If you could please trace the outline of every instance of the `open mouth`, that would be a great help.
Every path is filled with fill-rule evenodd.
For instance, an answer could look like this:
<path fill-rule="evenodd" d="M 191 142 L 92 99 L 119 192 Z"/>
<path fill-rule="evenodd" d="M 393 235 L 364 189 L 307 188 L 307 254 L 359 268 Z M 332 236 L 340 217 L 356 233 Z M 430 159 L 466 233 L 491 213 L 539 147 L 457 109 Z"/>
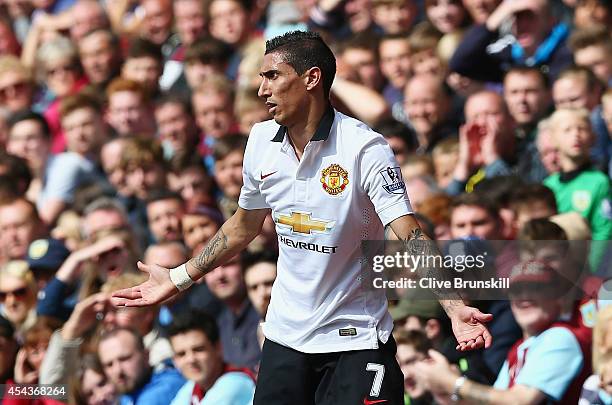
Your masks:
<path fill-rule="evenodd" d="M 266 105 L 268 108 L 269 113 L 273 115 L 276 109 L 277 105 L 275 103 L 267 102 L 266 101 Z"/>

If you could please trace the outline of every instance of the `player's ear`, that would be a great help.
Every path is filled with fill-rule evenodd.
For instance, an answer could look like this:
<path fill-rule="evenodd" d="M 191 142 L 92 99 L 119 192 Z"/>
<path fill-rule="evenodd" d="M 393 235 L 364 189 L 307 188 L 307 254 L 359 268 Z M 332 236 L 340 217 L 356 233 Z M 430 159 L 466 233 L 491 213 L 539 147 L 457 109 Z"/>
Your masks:
<path fill-rule="evenodd" d="M 308 91 L 314 90 L 318 84 L 322 82 L 322 72 L 320 68 L 315 66 L 307 70 L 306 71 L 303 76 L 304 83 Z"/>

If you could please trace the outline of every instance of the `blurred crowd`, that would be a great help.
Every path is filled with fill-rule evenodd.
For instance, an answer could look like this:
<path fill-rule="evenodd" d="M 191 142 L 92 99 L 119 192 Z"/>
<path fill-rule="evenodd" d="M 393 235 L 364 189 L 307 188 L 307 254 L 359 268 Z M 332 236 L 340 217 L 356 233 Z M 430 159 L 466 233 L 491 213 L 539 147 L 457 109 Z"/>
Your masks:
<path fill-rule="evenodd" d="M 510 277 L 510 300 L 471 302 L 495 318 L 489 325 L 495 342 L 490 349 L 464 353 L 456 352 L 448 319 L 435 300 L 416 299 L 404 291 L 390 301 L 400 364 L 405 376 L 405 404 L 450 403 L 460 374 L 466 377 L 461 391 L 464 403 L 513 403 L 612 404 L 612 310 L 609 306 L 612 270 L 609 242 L 612 235 L 612 35 L 612 1 L 602 0 L 2 0 L 0 10 L 0 384 L 66 384 L 65 399 L 3 400 L 5 404 L 248 404 L 252 401 L 262 338 L 259 325 L 266 312 L 276 272 L 277 238 L 271 216 L 248 249 L 175 299 L 153 308 L 116 308 L 109 303 L 112 291 L 140 284 L 147 277 L 136 269 L 137 260 L 173 269 L 200 251 L 237 207 L 245 146 L 253 124 L 272 118 L 258 92 L 265 40 L 291 30 L 316 30 L 334 49 L 338 66 L 330 97 L 335 108 L 364 122 L 386 138 L 399 162 L 411 203 L 426 234 L 437 240 L 518 241 L 497 246 L 497 275 Z M 561 278 L 572 282 L 562 295 L 552 287 Z"/>

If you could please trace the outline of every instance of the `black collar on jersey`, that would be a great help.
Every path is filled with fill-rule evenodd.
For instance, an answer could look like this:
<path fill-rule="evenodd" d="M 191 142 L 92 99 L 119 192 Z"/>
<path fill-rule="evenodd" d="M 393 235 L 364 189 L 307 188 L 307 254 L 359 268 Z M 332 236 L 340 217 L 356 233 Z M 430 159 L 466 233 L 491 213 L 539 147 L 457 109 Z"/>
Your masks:
<path fill-rule="evenodd" d="M 573 180 L 577 177 L 583 172 L 590 169 L 591 168 L 591 164 L 592 163 L 588 162 L 582 165 L 576 169 L 568 172 L 560 172 L 559 180 L 563 183 L 565 183 L 569 182 Z"/>
<path fill-rule="evenodd" d="M 314 135 L 311 139 L 311 141 L 325 141 L 328 137 L 334 120 L 335 114 L 334 109 L 329 105 L 320 121 L 316 131 Z M 282 142 L 284 138 L 287 133 L 287 127 L 281 125 L 275 136 L 272 140 L 274 142 Z"/>

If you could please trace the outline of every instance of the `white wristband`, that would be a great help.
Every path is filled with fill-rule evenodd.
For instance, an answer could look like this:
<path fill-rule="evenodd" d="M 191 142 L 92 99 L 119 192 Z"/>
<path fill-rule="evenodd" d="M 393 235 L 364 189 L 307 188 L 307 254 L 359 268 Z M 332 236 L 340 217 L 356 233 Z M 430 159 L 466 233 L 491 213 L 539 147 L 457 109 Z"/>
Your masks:
<path fill-rule="evenodd" d="M 181 291 L 185 290 L 195 283 L 194 282 L 189 275 L 186 268 L 186 263 L 175 268 L 171 269 L 169 274 L 171 280 L 180 292 Z"/>

